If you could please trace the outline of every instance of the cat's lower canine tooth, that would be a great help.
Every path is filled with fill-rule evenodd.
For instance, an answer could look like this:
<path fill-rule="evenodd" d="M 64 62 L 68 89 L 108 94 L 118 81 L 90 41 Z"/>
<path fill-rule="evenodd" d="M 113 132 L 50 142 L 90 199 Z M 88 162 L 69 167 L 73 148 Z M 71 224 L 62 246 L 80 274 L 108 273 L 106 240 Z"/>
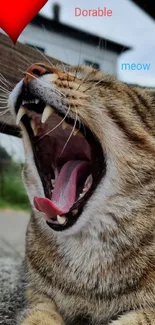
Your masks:
<path fill-rule="evenodd" d="M 77 135 L 78 136 L 83 136 L 83 135 L 79 130 L 75 129 L 73 133 L 74 137 L 75 136 Z"/>
<path fill-rule="evenodd" d="M 62 216 L 57 215 L 57 219 L 60 225 L 61 223 L 61 225 L 65 224 L 66 220 L 66 217 L 64 216 L 60 217 Z"/>
<path fill-rule="evenodd" d="M 54 110 L 51 106 L 47 105 L 44 110 L 42 115 L 41 122 L 44 123 L 45 123 L 50 116 L 54 113 Z"/>
<path fill-rule="evenodd" d="M 75 129 L 73 133 L 74 137 L 76 135 L 78 135 L 79 130 Z"/>
<path fill-rule="evenodd" d="M 35 136 L 37 136 L 38 130 L 38 128 L 37 128 L 34 120 L 31 120 L 30 123 L 32 129 Z"/>
<path fill-rule="evenodd" d="M 26 108 L 22 107 L 21 106 L 17 114 L 16 121 L 16 125 L 19 125 L 19 123 L 22 117 L 26 114 L 27 114 L 27 112 Z"/>
<path fill-rule="evenodd" d="M 69 125 L 64 121 L 63 121 L 62 125 L 62 129 L 65 130 L 67 128 L 68 128 Z"/>

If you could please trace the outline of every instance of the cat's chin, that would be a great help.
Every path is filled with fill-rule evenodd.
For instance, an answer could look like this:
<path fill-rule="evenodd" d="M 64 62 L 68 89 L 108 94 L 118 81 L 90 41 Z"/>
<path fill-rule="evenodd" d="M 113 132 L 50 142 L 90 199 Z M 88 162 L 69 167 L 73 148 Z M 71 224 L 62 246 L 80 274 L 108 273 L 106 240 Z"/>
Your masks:
<path fill-rule="evenodd" d="M 20 94 L 17 100 L 15 110 L 16 112 L 17 124 L 20 122 L 24 127 L 29 137 L 34 157 L 34 162 L 43 186 L 45 196 L 41 197 L 35 196 L 33 200 L 35 208 L 44 214 L 45 220 L 49 227 L 57 231 L 62 231 L 74 225 L 78 219 L 91 198 L 92 195 L 106 171 L 106 166 L 104 154 L 101 145 L 90 129 L 80 121 L 77 117 L 70 114 L 69 109 L 64 112 L 57 107 L 50 106 L 50 103 L 42 101 L 39 96 L 31 95 L 25 91 Z"/>

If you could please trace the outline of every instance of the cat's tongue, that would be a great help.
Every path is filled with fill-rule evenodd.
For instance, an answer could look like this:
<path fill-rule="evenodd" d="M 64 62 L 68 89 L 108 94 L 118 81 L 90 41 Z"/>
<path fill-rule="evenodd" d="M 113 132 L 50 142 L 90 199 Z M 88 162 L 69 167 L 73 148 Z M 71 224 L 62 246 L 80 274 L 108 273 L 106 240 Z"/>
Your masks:
<path fill-rule="evenodd" d="M 56 181 L 52 196 L 52 200 L 45 198 L 38 197 L 34 197 L 34 204 L 37 210 L 41 211 L 41 212 L 45 213 L 45 217 L 47 221 L 50 218 L 56 218 L 58 214 L 59 215 L 63 215 L 67 213 L 73 205 L 75 202 L 76 198 L 77 186 L 79 182 L 86 178 L 88 176 L 89 164 L 89 163 L 85 161 L 76 160 L 73 160 L 66 162 L 61 169 L 61 170 L 56 180 Z"/>

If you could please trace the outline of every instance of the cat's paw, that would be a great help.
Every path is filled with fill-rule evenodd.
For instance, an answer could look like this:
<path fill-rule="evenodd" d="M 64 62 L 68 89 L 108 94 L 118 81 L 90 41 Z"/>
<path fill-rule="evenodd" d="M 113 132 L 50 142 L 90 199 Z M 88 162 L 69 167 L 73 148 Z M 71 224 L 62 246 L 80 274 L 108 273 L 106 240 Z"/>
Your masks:
<path fill-rule="evenodd" d="M 108 325 L 143 325 L 150 324 L 155 325 L 155 311 L 149 310 L 145 311 L 141 310 L 137 310 L 139 311 L 135 311 L 127 313 L 119 318 L 118 320 L 114 321 L 113 321 Z"/>

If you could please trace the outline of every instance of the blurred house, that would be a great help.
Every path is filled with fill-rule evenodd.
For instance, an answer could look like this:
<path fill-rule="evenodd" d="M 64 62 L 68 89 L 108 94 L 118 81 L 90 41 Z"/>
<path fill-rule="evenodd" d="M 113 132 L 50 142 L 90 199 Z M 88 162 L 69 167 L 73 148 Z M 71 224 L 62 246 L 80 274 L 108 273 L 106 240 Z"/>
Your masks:
<path fill-rule="evenodd" d="M 63 62 L 73 65 L 82 64 L 86 64 L 94 67 L 108 73 L 113 75 L 117 75 L 117 61 L 118 57 L 121 52 L 130 49 L 122 44 L 120 44 L 107 39 L 100 38 L 96 35 L 90 33 L 81 29 L 62 23 L 59 18 L 60 16 L 60 9 L 59 5 L 53 5 L 53 18 L 45 17 L 41 15 L 37 15 L 25 29 L 20 36 L 19 41 L 25 44 L 30 46 L 34 46 L 44 53 Z"/>
<path fill-rule="evenodd" d="M 153 18 L 155 19 L 155 2 L 151 0 L 134 0 L 132 1 L 142 9 Z"/>

